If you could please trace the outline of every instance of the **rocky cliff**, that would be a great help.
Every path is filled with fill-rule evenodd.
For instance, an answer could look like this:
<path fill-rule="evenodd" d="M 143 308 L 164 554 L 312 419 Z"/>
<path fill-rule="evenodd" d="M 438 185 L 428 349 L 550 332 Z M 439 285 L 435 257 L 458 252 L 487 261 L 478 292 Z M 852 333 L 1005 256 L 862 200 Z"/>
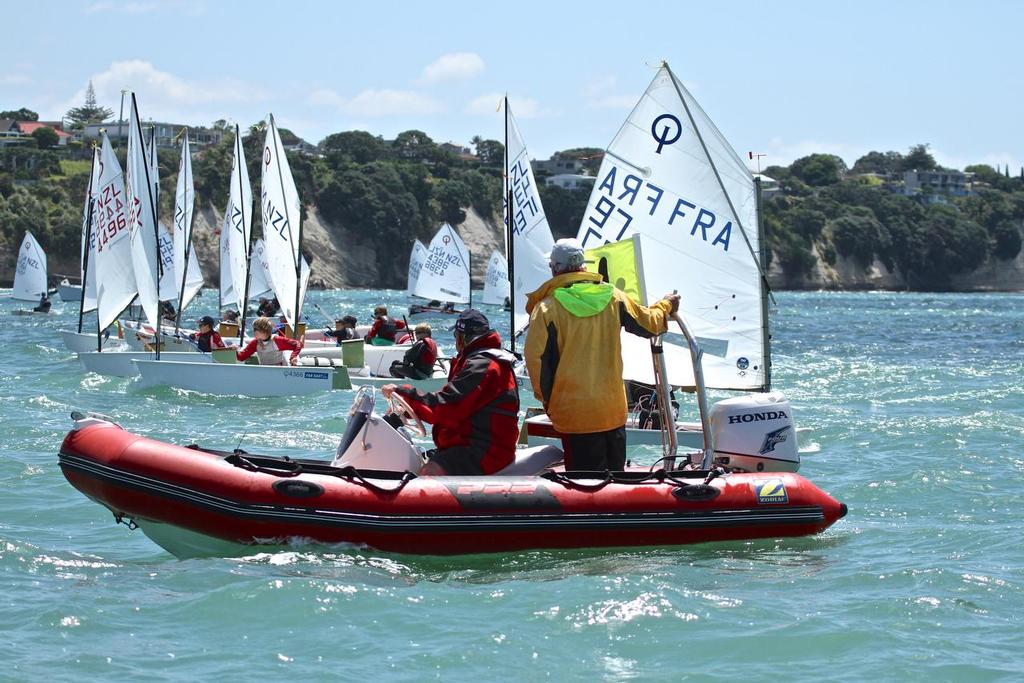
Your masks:
<path fill-rule="evenodd" d="M 313 206 L 309 206 L 307 216 L 303 224 L 303 249 L 311 261 L 310 288 L 405 288 L 411 244 L 395 244 L 392 251 L 378 252 L 360 229 L 328 223 Z M 473 208 L 467 208 L 465 221 L 455 227 L 471 251 L 471 274 L 474 288 L 482 288 L 488 259 L 494 249 L 503 249 L 500 222 L 494 217 L 482 217 Z M 208 206 L 197 212 L 194 222 L 194 241 L 203 273 L 209 286 L 216 286 L 218 281 L 218 230 L 224 218 L 218 209 Z M 419 238 L 425 243 L 429 242 L 431 235 L 424 235 Z"/>
<path fill-rule="evenodd" d="M 808 276 L 794 280 L 787 277 L 777 262 L 773 263 L 768 272 L 768 279 L 771 286 L 778 290 L 905 290 L 909 288 L 904 277 L 899 271 L 891 271 L 877 258 L 866 268 L 846 257 L 838 256 L 834 265 L 827 263 L 815 246 L 816 264 Z M 974 271 L 952 277 L 949 291 L 965 292 L 990 291 L 1024 291 L 1024 250 L 1010 261 L 990 260 Z"/>

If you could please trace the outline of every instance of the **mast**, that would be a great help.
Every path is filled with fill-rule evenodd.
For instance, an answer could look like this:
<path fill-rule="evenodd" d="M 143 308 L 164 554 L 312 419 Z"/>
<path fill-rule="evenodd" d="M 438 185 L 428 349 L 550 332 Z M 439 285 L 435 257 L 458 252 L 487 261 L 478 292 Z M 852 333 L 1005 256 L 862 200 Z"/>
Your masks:
<path fill-rule="evenodd" d="M 182 314 L 184 291 L 186 285 L 187 279 L 191 242 L 191 224 L 183 226 L 182 234 L 187 237 L 184 246 L 184 265 L 179 290 L 178 304 L 175 320 L 175 333 L 177 333 L 180 326 Z M 179 168 L 179 178 L 184 169 L 188 135 L 188 128 L 185 126 L 182 153 L 182 157 Z M 182 210 L 183 214 L 182 218 L 184 222 L 185 207 L 183 205 Z M 189 223 L 191 223 L 192 212 L 189 212 Z M 187 187 L 184 193 L 187 197 Z"/>
<path fill-rule="evenodd" d="M 295 308 L 292 335 L 294 339 L 298 339 L 299 309 L 301 290 L 301 269 L 302 255 L 301 250 L 302 236 L 301 205 L 298 226 L 298 237 L 295 260 L 296 283 Z M 279 134 L 272 114 L 269 115 L 276 148 L 280 148 L 284 154 L 283 145 L 280 141 Z M 280 185 L 284 188 L 283 175 L 281 167 L 281 159 L 276 159 Z M 290 229 L 291 223 L 288 213 L 288 202 L 283 200 L 286 221 Z"/>
<path fill-rule="evenodd" d="M 77 331 L 81 335 L 83 323 L 85 295 L 87 288 L 90 245 L 92 237 L 92 219 L 94 210 L 93 187 L 93 179 L 95 174 L 96 158 L 95 147 L 94 152 L 87 196 L 88 209 L 87 224 L 83 262 L 82 285 L 82 294 L 80 300 L 78 326 Z"/>
<path fill-rule="evenodd" d="M 241 324 L 239 328 L 239 344 L 241 344 L 244 338 L 246 319 L 247 305 L 249 294 L 252 243 L 250 230 L 249 240 L 246 240 L 245 251 L 246 264 L 244 292 L 241 304 Z M 240 132 L 238 124 L 236 122 L 236 152 L 238 172 L 238 178 L 240 190 L 239 194 L 241 200 L 242 194 L 242 165 L 244 163 L 244 155 L 241 154 L 241 143 Z M 239 208 L 241 216 L 241 222 L 243 229 L 243 237 L 245 224 L 244 213 L 244 200 Z"/>
<path fill-rule="evenodd" d="M 766 271 L 766 242 L 762 214 L 762 180 L 760 176 L 755 179 L 758 236 L 761 277 L 760 279 L 762 331 L 762 336 L 764 380 L 763 391 L 771 391 L 771 366 L 769 317 L 768 298 L 770 290 L 767 282 Z"/>
<path fill-rule="evenodd" d="M 144 169 L 147 192 L 154 219 L 155 248 L 155 267 L 154 274 L 156 278 L 156 293 L 158 306 L 157 319 L 155 327 L 155 359 L 159 360 L 162 341 L 162 327 L 159 309 L 159 282 L 162 272 L 162 265 L 159 246 L 160 242 L 158 209 L 155 200 L 156 189 L 152 183 L 149 176 L 151 168 L 151 163 L 144 163 Z M 135 93 L 132 91 L 132 104 L 136 114 L 135 119 L 138 129 L 139 141 L 143 140 L 141 121 L 138 115 L 137 103 Z M 155 158 L 155 127 L 151 131 L 151 146 L 150 151 L 153 158 Z"/>
<path fill-rule="evenodd" d="M 509 105 L 507 95 L 504 103 L 505 119 L 504 142 L 504 152 L 505 166 L 503 176 L 506 193 L 506 254 L 508 271 L 510 312 L 510 331 L 509 335 L 510 351 L 515 355 L 515 290 L 513 234 L 513 194 L 510 181 L 508 164 L 509 118 Z"/>

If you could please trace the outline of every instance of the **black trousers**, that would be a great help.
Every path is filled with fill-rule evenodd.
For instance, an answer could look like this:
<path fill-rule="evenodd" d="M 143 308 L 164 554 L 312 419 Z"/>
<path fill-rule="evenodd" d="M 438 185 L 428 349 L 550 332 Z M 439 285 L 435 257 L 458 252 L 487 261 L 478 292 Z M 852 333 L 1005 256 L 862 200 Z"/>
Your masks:
<path fill-rule="evenodd" d="M 563 435 L 562 440 L 566 470 L 619 471 L 624 470 L 626 458 L 626 435 L 624 426 L 609 431 L 593 433 Z"/>
<path fill-rule="evenodd" d="M 418 380 L 430 377 L 430 373 L 425 372 L 413 365 L 406 365 L 401 361 L 395 360 L 390 367 L 390 373 L 392 377 Z"/>

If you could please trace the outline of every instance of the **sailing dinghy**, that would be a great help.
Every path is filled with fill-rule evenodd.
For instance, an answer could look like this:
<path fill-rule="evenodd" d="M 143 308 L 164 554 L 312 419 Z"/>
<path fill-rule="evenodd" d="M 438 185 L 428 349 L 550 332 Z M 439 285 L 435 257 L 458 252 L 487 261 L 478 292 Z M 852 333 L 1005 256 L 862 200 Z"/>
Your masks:
<path fill-rule="evenodd" d="M 426 250 L 413 291 L 414 296 L 432 301 L 447 302 L 451 304 L 464 303 L 472 304 L 470 281 L 470 254 L 464 242 L 452 226 L 446 223 L 437 231 Z M 412 305 L 409 309 L 410 315 L 425 313 L 448 314 L 458 315 L 459 311 L 452 306 Z"/>
<path fill-rule="evenodd" d="M 47 279 L 47 262 L 45 253 L 30 231 L 26 233 L 20 248 L 16 268 L 11 298 L 15 300 L 40 304 L 42 299 L 48 296 Z M 19 315 L 43 314 L 49 313 L 49 309 L 42 311 L 15 309 L 12 314 Z"/>

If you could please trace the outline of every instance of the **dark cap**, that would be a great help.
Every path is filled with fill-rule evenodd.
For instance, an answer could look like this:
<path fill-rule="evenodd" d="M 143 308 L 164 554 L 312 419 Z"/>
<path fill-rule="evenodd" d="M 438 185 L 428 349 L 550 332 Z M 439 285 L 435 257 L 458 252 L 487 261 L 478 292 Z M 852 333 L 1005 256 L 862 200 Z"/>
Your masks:
<path fill-rule="evenodd" d="M 340 320 L 344 323 L 349 324 L 354 326 L 357 324 L 357 320 L 354 316 L 350 315 L 346 315 Z"/>
<path fill-rule="evenodd" d="M 475 337 L 490 331 L 491 327 L 487 318 L 483 313 L 476 309 L 469 308 L 462 311 L 459 315 L 453 330 L 460 332 L 469 337 Z"/>
<path fill-rule="evenodd" d="M 214 320 L 211 316 L 208 315 L 200 317 L 197 324 L 201 325 L 210 325 L 212 328 L 215 324 Z"/>

